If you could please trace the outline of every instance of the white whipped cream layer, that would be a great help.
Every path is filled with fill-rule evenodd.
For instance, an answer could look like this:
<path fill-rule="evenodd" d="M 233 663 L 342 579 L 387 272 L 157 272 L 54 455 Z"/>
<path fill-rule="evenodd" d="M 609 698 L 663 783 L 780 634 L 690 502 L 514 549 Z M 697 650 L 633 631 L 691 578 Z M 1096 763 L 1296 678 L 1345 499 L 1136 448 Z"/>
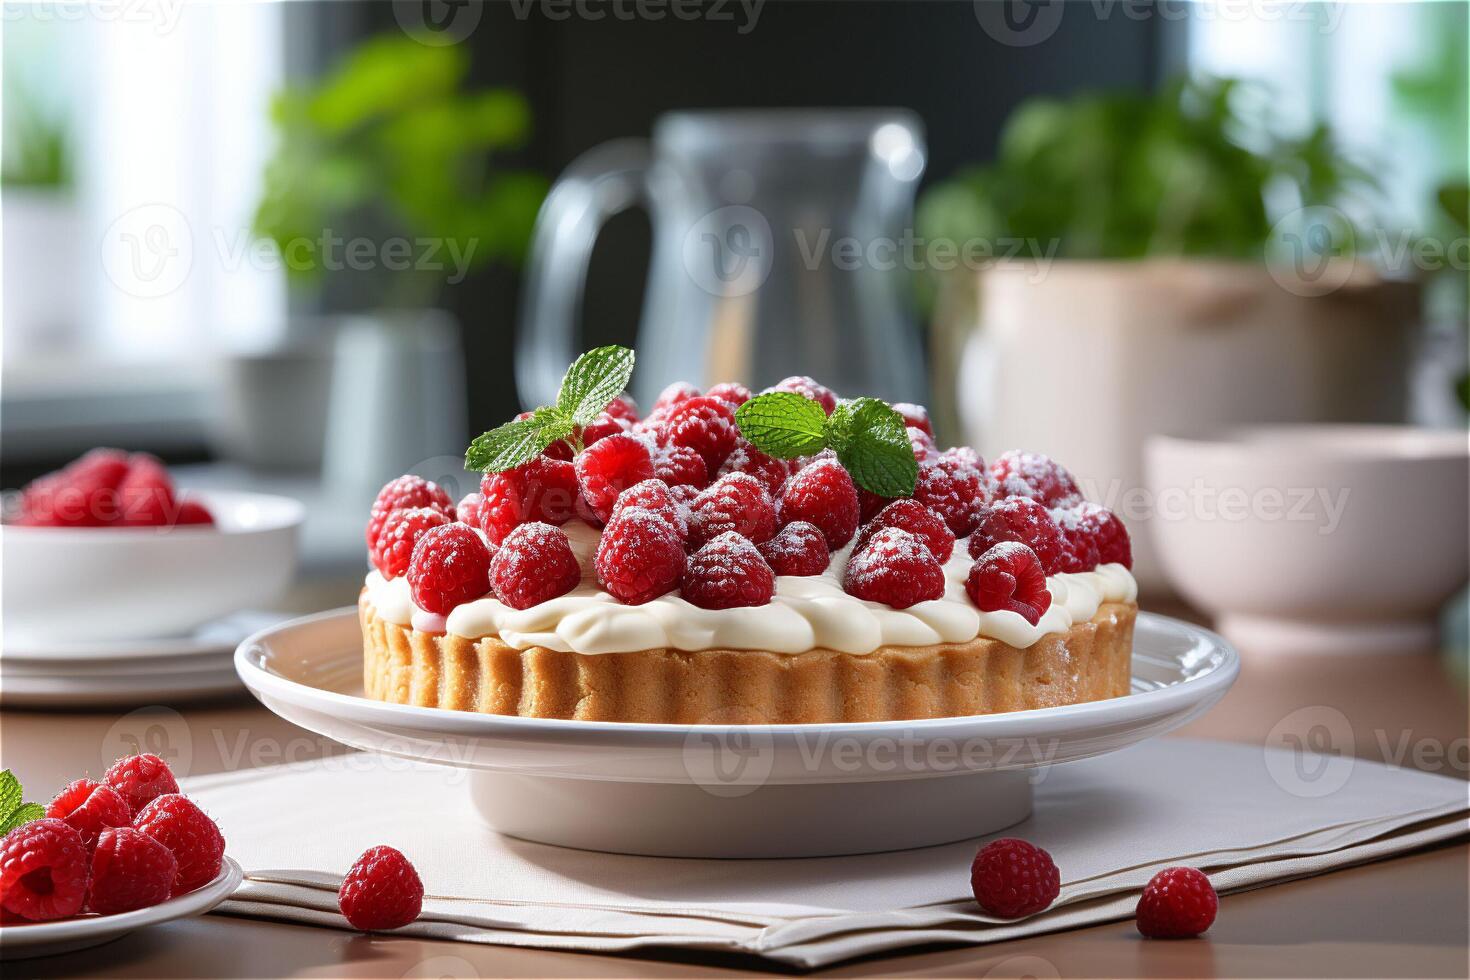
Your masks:
<path fill-rule="evenodd" d="M 1023 649 L 1049 634 L 1067 632 L 1073 624 L 1090 620 L 1104 601 L 1136 602 L 1137 583 L 1122 564 L 1105 564 L 1090 572 L 1052 575 L 1046 580 L 1054 601 L 1035 626 L 1011 610 L 984 612 L 975 607 L 964 588 L 972 563 L 964 540 L 957 542 L 952 558 L 945 566 L 945 596 L 901 609 L 847 595 L 841 585 L 852 544 L 834 553 L 824 574 L 809 577 L 777 576 L 773 600 L 765 606 L 714 610 L 699 608 L 673 592 L 639 606 L 623 605 L 597 586 L 591 562 L 601 531 L 578 520 L 564 526 L 584 573 L 580 584 L 567 595 L 518 611 L 489 596 L 460 605 L 443 617 L 416 608 L 405 577 L 388 580 L 374 569 L 366 578 L 367 597 L 383 620 L 429 632 L 446 632 L 470 639 L 495 636 L 516 650 L 540 647 L 560 651 L 595 654 L 669 648 L 691 651 L 720 648 L 767 650 L 794 655 L 820 647 L 855 654 L 869 653 L 883 646 L 915 646 L 966 642 L 983 635 Z"/>

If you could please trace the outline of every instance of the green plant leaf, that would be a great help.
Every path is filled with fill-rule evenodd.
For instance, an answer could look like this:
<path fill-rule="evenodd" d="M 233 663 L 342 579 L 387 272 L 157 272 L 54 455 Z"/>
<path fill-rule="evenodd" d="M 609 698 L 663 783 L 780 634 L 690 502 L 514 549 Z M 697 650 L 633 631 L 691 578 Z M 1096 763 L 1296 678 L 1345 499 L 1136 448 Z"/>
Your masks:
<path fill-rule="evenodd" d="M 589 351 L 579 356 L 564 375 L 557 397 L 556 410 L 578 425 L 588 425 L 594 422 L 603 409 L 626 388 L 634 367 L 635 353 L 626 347 L 611 345 Z"/>
<path fill-rule="evenodd" d="M 790 458 L 815 454 L 826 446 L 826 415 L 820 404 L 795 392 L 771 392 L 749 399 L 736 411 L 736 422 L 745 438 L 763 452 L 777 458 Z"/>
<path fill-rule="evenodd" d="M 45 816 L 45 809 L 41 804 L 33 803 L 23 803 L 0 822 L 0 836 L 22 825 L 41 818 Z"/>
<path fill-rule="evenodd" d="M 860 398 L 840 403 L 827 420 L 827 441 L 837 453 L 839 460 L 860 486 L 883 497 L 908 497 L 913 493 L 917 476 L 917 465 L 903 419 L 892 407 L 878 399 Z"/>
<path fill-rule="evenodd" d="M 544 450 L 548 445 L 571 434 L 573 429 L 572 419 L 555 408 L 539 408 L 527 418 L 515 420 L 484 433 L 472 441 L 466 453 L 466 469 L 487 472 L 502 472 L 523 464 Z"/>
<path fill-rule="evenodd" d="M 45 808 L 37 803 L 23 803 L 23 790 L 20 782 L 9 768 L 0 772 L 0 834 L 4 834 L 21 825 L 44 816 Z"/>
<path fill-rule="evenodd" d="M 14 810 L 21 805 L 23 792 L 20 782 L 10 769 L 0 770 L 0 820 L 4 819 Z"/>

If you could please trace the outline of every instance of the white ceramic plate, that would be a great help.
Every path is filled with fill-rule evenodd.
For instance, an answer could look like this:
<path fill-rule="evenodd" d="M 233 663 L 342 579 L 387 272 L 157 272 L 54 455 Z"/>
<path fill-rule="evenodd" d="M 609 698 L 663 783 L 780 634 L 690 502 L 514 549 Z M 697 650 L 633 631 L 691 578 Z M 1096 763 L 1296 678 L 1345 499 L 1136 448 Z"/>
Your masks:
<path fill-rule="evenodd" d="M 53 955 L 88 948 L 110 941 L 144 926 L 201 915 L 213 909 L 232 894 L 244 878 L 239 864 L 226 855 L 219 875 L 205 886 L 152 907 L 108 916 L 87 915 L 54 922 L 0 926 L 0 959 L 8 960 Z"/>
<path fill-rule="evenodd" d="M 227 661 L 220 661 L 196 670 L 166 670 L 127 673 L 87 672 L 61 674 L 50 672 L 40 674 L 14 670 L 7 664 L 0 667 L 0 705 L 7 707 L 56 707 L 60 708 L 178 702 L 235 693 L 241 690 L 238 674 Z"/>
<path fill-rule="evenodd" d="M 764 726 L 688 726 L 531 719 L 389 704 L 362 697 L 360 636 L 354 609 L 317 615 L 264 630 L 240 644 L 235 665 L 246 685 L 266 706 L 291 722 L 357 748 L 471 771 L 470 789 L 488 823 L 513 836 L 592 849 L 696 856 L 776 856 L 847 853 L 918 846 L 974 836 L 1023 819 L 1030 810 L 1031 770 L 1109 752 L 1182 726 L 1222 698 L 1238 672 L 1238 656 L 1223 640 L 1206 630 L 1160 616 L 1140 614 L 1135 634 L 1133 693 L 1123 698 L 1049 709 L 920 721 Z"/>
<path fill-rule="evenodd" d="M 230 659 L 239 643 L 251 634 L 283 621 L 287 616 L 281 613 L 262 610 L 245 610 L 208 622 L 185 636 L 140 639 L 76 641 L 7 636 L 0 646 L 0 663 L 95 668 L 102 666 L 110 669 L 124 665 L 177 663 L 185 660 L 221 656 Z"/>

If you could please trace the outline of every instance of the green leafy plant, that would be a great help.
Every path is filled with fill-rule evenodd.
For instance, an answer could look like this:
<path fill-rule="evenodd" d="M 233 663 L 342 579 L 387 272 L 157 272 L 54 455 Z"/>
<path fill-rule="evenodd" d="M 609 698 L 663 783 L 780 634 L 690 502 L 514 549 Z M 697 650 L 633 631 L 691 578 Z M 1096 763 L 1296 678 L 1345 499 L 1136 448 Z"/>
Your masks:
<path fill-rule="evenodd" d="M 994 162 L 968 169 L 928 191 L 919 205 L 918 224 L 927 239 L 1055 242 L 1058 257 L 1124 259 L 1158 256 L 1258 257 L 1272 230 L 1266 201 L 1270 191 L 1288 186 L 1296 190 L 1297 206 L 1341 205 L 1372 190 L 1372 175 L 1346 158 L 1327 126 L 1294 138 L 1252 133 L 1239 103 L 1247 91 L 1235 80 L 1176 81 L 1155 95 L 1129 93 L 1085 94 L 1066 99 L 1036 98 L 1021 104 L 1006 122 Z"/>
<path fill-rule="evenodd" d="M 4 156 L 0 181 L 4 186 L 59 190 L 69 187 L 72 182 L 72 153 L 68 134 L 64 122 L 41 108 L 18 78 L 6 77 Z"/>
<path fill-rule="evenodd" d="M 42 818 L 45 814 L 45 808 L 40 804 L 23 802 L 23 790 L 20 782 L 8 768 L 0 772 L 0 836 L 26 823 Z"/>
<path fill-rule="evenodd" d="M 750 399 L 737 410 L 736 421 L 743 435 L 760 451 L 780 459 L 811 455 L 830 447 L 858 485 L 884 497 L 908 497 L 913 493 L 917 476 L 917 465 L 902 417 L 887 403 L 868 397 L 841 401 L 829 417 L 818 402 L 793 392 L 769 392 Z"/>
<path fill-rule="evenodd" d="M 280 145 L 265 169 L 263 194 L 252 223 L 256 234 L 276 242 L 289 273 L 300 279 L 320 275 L 325 263 L 317 250 L 292 245 L 317 241 L 329 229 L 339 233 L 343 225 L 385 224 L 393 234 L 454 244 L 473 266 L 496 260 L 518 262 L 523 256 L 548 181 L 531 171 L 491 167 L 494 154 L 522 147 L 530 131 L 530 110 L 520 93 L 504 88 L 465 88 L 469 57 L 459 46 L 427 46 L 401 35 L 387 35 L 366 41 L 316 84 L 279 92 L 272 108 Z M 406 270 L 390 273 L 397 300 L 422 303 L 443 278 Z"/>

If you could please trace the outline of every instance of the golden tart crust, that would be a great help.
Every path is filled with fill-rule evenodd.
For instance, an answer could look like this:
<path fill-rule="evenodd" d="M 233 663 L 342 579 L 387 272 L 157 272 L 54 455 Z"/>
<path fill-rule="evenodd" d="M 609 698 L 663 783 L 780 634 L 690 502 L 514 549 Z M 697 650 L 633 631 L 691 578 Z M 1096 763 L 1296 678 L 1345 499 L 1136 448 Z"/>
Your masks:
<path fill-rule="evenodd" d="M 1104 602 L 1092 619 L 1021 649 L 990 638 L 920 647 L 886 646 L 858 656 L 822 648 L 799 654 L 720 649 L 690 652 L 668 649 L 589 655 L 536 647 L 517 651 L 494 636 L 473 640 L 449 634 L 426 633 L 380 619 L 364 591 L 358 602 L 364 642 L 364 683 L 367 696 L 386 702 L 524 717 L 673 724 L 756 724 L 862 722 L 962 716 L 1058 706 L 1122 696 L 1130 690 L 1132 636 L 1137 610 L 1135 603 Z"/>

